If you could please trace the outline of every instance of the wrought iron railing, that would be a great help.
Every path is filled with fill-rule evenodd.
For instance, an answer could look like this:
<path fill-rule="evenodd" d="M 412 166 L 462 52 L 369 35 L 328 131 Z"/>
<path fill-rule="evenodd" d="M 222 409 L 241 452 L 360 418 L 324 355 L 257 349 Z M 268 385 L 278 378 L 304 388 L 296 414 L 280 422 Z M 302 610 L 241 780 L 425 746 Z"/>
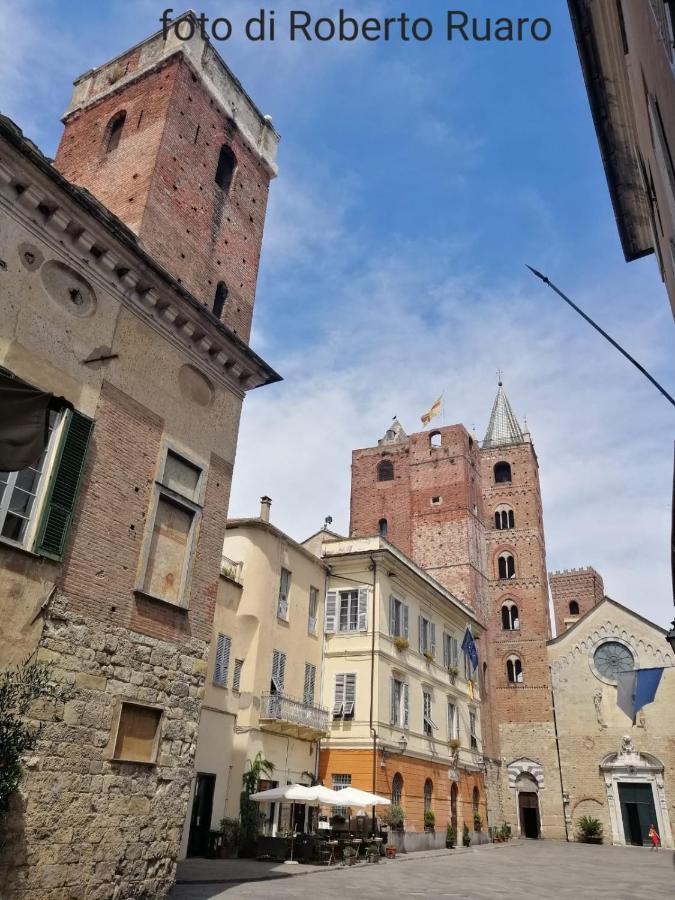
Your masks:
<path fill-rule="evenodd" d="M 274 693 L 264 693 L 261 697 L 260 719 L 270 719 L 293 724 L 322 732 L 328 732 L 330 725 L 330 718 L 328 709 L 308 704 L 284 694 Z"/>

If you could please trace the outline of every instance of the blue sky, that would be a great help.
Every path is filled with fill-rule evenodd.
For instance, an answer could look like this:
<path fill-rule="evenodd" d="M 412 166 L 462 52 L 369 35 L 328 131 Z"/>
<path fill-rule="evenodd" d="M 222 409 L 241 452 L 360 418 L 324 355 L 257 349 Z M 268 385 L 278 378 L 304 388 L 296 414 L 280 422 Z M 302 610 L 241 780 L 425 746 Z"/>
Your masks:
<path fill-rule="evenodd" d="M 350 450 L 375 443 L 395 413 L 408 431 L 419 430 L 419 416 L 443 390 L 445 424 L 462 422 L 483 436 L 494 396 L 498 366 L 516 414 L 527 417 L 540 462 L 549 569 L 593 564 L 604 576 L 607 593 L 664 625 L 671 617 L 669 573 L 669 518 L 673 457 L 673 410 L 649 384 L 524 268 L 527 262 L 542 270 L 573 296 L 673 391 L 673 321 L 653 257 L 627 265 L 622 256 L 565 4 L 530 0 L 487 0 L 448 5 L 481 16 L 548 15 L 554 27 L 546 43 L 448 43 L 443 36 L 444 3 L 353 2 L 344 9 L 354 15 L 428 15 L 437 33 L 429 43 L 290 43 L 280 27 L 276 43 L 254 44 L 237 39 L 219 45 L 220 52 L 282 135 L 278 178 L 272 186 L 251 344 L 286 377 L 281 385 L 254 392 L 245 403 L 231 507 L 233 515 L 255 514 L 260 494 L 273 496 L 273 520 L 298 539 L 317 529 L 329 513 L 340 531 L 348 528 Z M 51 0 L 4 0 L 0 32 L 0 105 L 48 155 L 54 154 L 73 78 L 156 30 L 163 4 L 145 1 L 92 4 Z M 206 15 L 230 15 L 239 34 L 243 19 L 259 10 L 260 2 L 193 2 Z M 282 24 L 290 7 L 335 15 L 340 4 L 320 0 L 305 4 L 281 1 L 271 4 Z"/>

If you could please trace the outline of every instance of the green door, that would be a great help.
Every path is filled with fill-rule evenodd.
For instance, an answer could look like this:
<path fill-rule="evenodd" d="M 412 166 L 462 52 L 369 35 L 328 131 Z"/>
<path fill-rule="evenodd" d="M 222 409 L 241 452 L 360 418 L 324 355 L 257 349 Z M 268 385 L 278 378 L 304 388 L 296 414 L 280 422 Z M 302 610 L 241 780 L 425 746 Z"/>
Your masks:
<path fill-rule="evenodd" d="M 650 844 L 648 833 L 650 825 L 654 825 L 658 830 L 652 785 L 636 782 L 624 782 L 619 784 L 619 796 L 626 843 L 640 846 Z"/>

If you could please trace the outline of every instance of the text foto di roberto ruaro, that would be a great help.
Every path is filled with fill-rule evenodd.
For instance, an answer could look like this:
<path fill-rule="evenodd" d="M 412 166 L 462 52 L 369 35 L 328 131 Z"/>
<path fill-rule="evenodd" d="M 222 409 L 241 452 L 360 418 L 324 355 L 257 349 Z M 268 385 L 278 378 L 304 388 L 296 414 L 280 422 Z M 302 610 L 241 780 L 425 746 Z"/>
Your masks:
<path fill-rule="evenodd" d="M 238 34 L 253 42 L 279 40 L 328 42 L 379 41 L 427 42 L 435 36 L 449 41 L 502 42 L 547 41 L 552 34 L 552 24 L 546 17 L 475 17 L 462 10 L 448 10 L 435 16 L 433 21 L 427 17 L 415 17 L 402 12 L 396 16 L 364 17 L 352 14 L 341 8 L 330 16 L 318 16 L 307 10 L 297 9 L 277 13 L 273 8 L 262 9 L 240 24 L 224 16 L 207 17 L 204 13 L 191 13 L 172 23 L 172 9 L 165 9 L 160 19 L 165 40 L 172 31 L 178 39 L 188 41 L 197 33 L 204 39 L 226 41 Z"/>

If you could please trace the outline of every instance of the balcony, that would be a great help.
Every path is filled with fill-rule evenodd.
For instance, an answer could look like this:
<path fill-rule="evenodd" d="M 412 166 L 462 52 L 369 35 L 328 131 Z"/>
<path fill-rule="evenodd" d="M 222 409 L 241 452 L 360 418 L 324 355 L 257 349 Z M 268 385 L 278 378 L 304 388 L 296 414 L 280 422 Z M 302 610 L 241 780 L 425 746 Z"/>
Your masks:
<path fill-rule="evenodd" d="M 321 707 L 313 706 L 283 694 L 264 693 L 261 697 L 261 704 L 259 718 L 261 726 L 278 733 L 308 740 L 314 740 L 327 734 L 330 727 L 330 720 L 329 711 Z"/>
<path fill-rule="evenodd" d="M 223 554 L 221 558 L 220 570 L 220 574 L 227 579 L 236 583 L 236 584 L 243 585 L 243 562 L 231 560 Z"/>

